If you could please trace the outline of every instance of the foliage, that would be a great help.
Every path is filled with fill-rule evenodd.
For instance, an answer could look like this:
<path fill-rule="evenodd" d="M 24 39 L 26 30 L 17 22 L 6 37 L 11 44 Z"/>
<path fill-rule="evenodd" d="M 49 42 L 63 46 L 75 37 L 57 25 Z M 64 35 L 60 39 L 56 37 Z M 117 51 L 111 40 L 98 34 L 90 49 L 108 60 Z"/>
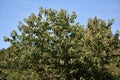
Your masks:
<path fill-rule="evenodd" d="M 74 12 L 73 11 L 71 15 L 67 13 L 67 11 L 62 9 L 59 11 L 54 10 L 50 9 L 46 9 L 40 8 L 38 15 L 36 15 L 33 13 L 27 18 L 24 19 L 24 22 L 20 22 L 18 28 L 21 33 L 22 34 L 18 34 L 14 29 L 11 33 L 11 38 L 5 37 L 4 36 L 4 40 L 10 42 L 11 46 L 6 49 L 2 49 L 0 52 L 0 65 L 1 69 L 0 70 L 1 78 L 5 78 L 9 80 L 58 80 L 56 79 L 65 80 L 113 80 L 120 79 L 120 67 L 119 63 L 120 59 L 119 56 L 114 55 L 115 52 L 119 53 L 120 49 L 120 44 L 119 46 L 120 40 L 118 39 L 119 35 L 118 31 L 115 35 L 111 33 L 111 26 L 114 21 L 115 20 L 109 20 L 107 23 L 103 20 L 99 19 L 95 16 L 94 19 L 89 19 L 87 25 L 85 26 L 75 22 L 75 20 L 77 17 L 76 13 Z"/>

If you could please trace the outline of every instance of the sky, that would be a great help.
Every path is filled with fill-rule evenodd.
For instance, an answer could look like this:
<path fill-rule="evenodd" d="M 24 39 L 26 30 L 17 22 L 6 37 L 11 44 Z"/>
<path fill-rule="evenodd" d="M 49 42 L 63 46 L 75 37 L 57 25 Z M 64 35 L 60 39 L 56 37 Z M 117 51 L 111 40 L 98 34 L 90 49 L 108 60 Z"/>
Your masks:
<path fill-rule="evenodd" d="M 40 7 L 47 8 L 58 9 L 56 10 L 64 9 L 68 11 L 68 13 L 72 13 L 70 12 L 75 11 L 77 13 L 77 17 L 76 21 L 80 23 L 82 25 L 86 25 L 89 18 L 94 18 L 94 16 L 97 16 L 99 18 L 107 21 L 108 19 L 112 19 L 112 17 L 115 21 L 113 25 L 112 26 L 112 30 L 113 34 L 117 31 L 115 30 L 120 30 L 120 0 L 0 0 L 0 49 L 9 47 L 11 45 L 7 42 L 4 42 L 3 36 L 10 36 L 10 32 L 13 30 L 17 30 L 18 32 L 17 26 L 19 21 L 22 21 L 29 16 L 33 12 L 37 14 L 39 10 Z"/>

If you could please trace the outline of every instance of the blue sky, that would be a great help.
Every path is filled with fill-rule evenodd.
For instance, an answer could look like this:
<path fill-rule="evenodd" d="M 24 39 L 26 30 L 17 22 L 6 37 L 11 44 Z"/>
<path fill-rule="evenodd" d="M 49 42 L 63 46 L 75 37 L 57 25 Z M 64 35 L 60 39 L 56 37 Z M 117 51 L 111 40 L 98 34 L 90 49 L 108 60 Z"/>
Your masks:
<path fill-rule="evenodd" d="M 120 30 L 120 0 L 0 0 L 0 49 L 5 48 L 7 48 L 9 45 L 10 44 L 3 41 L 3 36 L 10 36 L 10 32 L 13 30 L 17 30 L 17 26 L 19 21 L 23 21 L 23 19 L 30 15 L 32 12 L 37 13 L 39 8 L 40 7 L 56 9 L 58 10 L 62 8 L 63 9 L 68 10 L 69 14 L 70 13 L 73 11 L 75 11 L 77 14 L 77 20 L 80 24 L 85 25 L 86 25 L 88 18 L 94 18 L 92 17 L 97 16 L 99 18 L 106 20 L 114 18 L 115 21 L 113 25 L 112 26 L 112 32 L 114 33 L 117 31 L 115 30 Z"/>

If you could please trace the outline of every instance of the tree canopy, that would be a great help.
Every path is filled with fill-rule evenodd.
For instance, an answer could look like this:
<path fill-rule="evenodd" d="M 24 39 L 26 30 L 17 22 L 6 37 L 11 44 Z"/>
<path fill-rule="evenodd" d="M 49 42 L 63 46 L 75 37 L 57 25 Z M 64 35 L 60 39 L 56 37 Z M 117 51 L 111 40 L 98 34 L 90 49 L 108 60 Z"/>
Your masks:
<path fill-rule="evenodd" d="M 77 14 L 73 11 L 70 15 L 66 10 L 62 9 L 58 11 L 53 9 L 45 9 L 41 7 L 37 15 L 33 13 L 27 18 L 24 19 L 24 22 L 19 22 L 19 23 L 18 27 L 20 34 L 15 30 L 14 29 L 11 33 L 10 32 L 11 36 L 10 38 L 5 36 L 4 41 L 8 41 L 11 45 L 6 49 L 4 49 L 0 50 L 0 76 L 2 79 L 13 80 L 116 80 L 120 79 L 120 42 L 119 38 L 120 32 L 118 31 L 117 30 L 116 34 L 112 34 L 111 29 L 111 27 L 114 21 L 113 19 L 106 22 L 105 20 L 99 19 L 97 17 L 91 18 L 89 19 L 87 24 L 86 26 L 82 25 L 75 21 L 76 17 L 77 19 Z"/>

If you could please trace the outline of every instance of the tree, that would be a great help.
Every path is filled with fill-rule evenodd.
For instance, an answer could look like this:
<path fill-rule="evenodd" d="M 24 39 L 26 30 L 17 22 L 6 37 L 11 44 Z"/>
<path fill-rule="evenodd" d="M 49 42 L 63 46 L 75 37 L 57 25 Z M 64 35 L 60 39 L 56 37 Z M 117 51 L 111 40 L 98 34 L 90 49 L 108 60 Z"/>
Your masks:
<path fill-rule="evenodd" d="M 5 37 L 4 36 L 4 40 L 10 42 L 11 46 L 8 48 L 0 52 L 0 55 L 4 55 L 1 58 L 2 68 L 1 72 L 2 74 L 1 76 L 9 80 L 22 80 L 26 79 L 33 80 L 58 80 L 56 79 L 65 80 L 75 80 L 73 79 L 80 80 L 110 80 L 117 79 L 119 74 L 119 71 L 117 67 L 114 62 L 117 61 L 112 59 L 112 57 L 114 46 L 119 46 L 112 44 L 117 40 L 114 40 L 115 34 L 114 36 L 111 32 L 111 26 L 113 22 L 113 20 L 108 21 L 108 23 L 104 23 L 106 21 L 99 19 L 98 20 L 96 16 L 94 19 L 89 19 L 86 27 L 75 22 L 75 20 L 77 17 L 76 13 L 74 11 L 70 16 L 67 12 L 67 11 L 62 9 L 59 11 L 54 10 L 50 9 L 46 9 L 40 8 L 38 15 L 36 15 L 33 13 L 27 18 L 25 18 L 23 24 L 21 21 L 19 24 L 18 28 L 21 33 L 22 34 L 18 34 L 14 29 L 11 33 L 11 38 Z M 109 70 L 109 65 L 113 63 L 113 64 L 116 68 L 118 74 L 115 74 L 115 72 Z"/>

